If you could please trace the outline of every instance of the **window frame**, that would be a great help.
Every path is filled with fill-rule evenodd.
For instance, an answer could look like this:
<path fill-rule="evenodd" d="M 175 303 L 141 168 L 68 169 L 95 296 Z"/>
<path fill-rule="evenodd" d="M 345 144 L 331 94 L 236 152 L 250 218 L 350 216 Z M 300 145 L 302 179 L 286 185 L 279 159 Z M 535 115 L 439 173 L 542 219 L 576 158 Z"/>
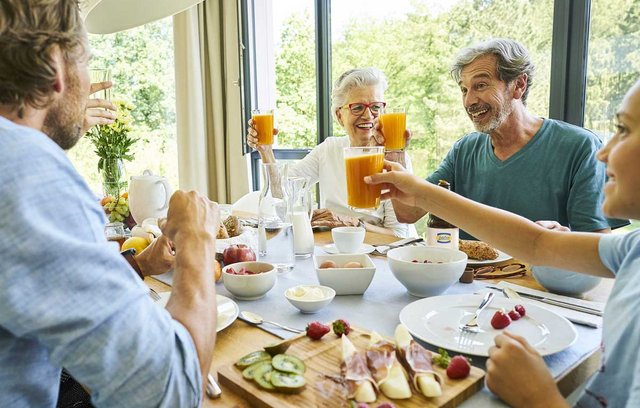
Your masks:
<path fill-rule="evenodd" d="M 552 33 L 552 47 L 549 110 L 549 117 L 583 127 L 586 102 L 587 65 L 591 0 L 555 0 Z M 331 109 L 331 0 L 314 0 L 316 41 L 317 94 L 317 144 L 321 143 L 327 137 L 332 134 L 333 124 Z M 243 71 L 243 133 L 245 153 L 251 150 L 246 143 L 246 124 L 250 118 L 250 109 L 247 108 L 256 94 L 256 86 L 251 75 L 249 53 L 244 51 L 252 50 L 251 34 L 248 9 L 254 11 L 254 0 L 239 0 L 242 13 L 242 47 L 241 51 Z M 257 152 L 251 152 L 251 172 L 253 176 L 253 189 L 257 190 L 259 183 L 259 171 L 257 167 Z M 299 159 L 305 156 L 309 149 L 283 149 L 287 157 Z"/>

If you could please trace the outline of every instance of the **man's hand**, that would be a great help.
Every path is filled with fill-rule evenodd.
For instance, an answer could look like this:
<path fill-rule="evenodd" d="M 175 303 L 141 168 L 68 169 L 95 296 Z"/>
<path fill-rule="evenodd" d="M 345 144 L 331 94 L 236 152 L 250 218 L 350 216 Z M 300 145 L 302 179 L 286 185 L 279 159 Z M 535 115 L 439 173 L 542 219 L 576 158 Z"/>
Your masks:
<path fill-rule="evenodd" d="M 319 209 L 314 211 L 311 221 L 312 226 L 323 226 L 331 228 L 339 227 L 344 226 L 358 226 L 360 221 L 357 217 L 353 217 L 345 215 L 337 214 L 330 210 L 325 208 L 326 209 Z"/>
<path fill-rule="evenodd" d="M 175 260 L 175 252 L 171 242 L 166 236 L 161 235 L 139 254 L 135 258 L 138 265 L 141 271 L 144 276 L 156 275 L 164 273 L 173 268 Z"/>
<path fill-rule="evenodd" d="M 194 191 L 187 192 L 179 190 L 172 195 L 170 200 L 167 218 L 159 221 L 159 226 L 164 234 L 169 239 L 175 243 L 177 250 L 185 243 L 185 239 L 211 239 L 215 240 L 219 226 L 219 213 L 217 203 L 211 201 L 207 198 Z"/>
<path fill-rule="evenodd" d="M 84 134 L 90 130 L 93 126 L 100 125 L 107 125 L 113 123 L 116 118 L 116 106 L 107 100 L 99 99 L 88 99 L 83 125 L 82 134 Z M 99 91 L 110 88 L 113 82 L 107 81 L 103 82 L 95 83 L 91 84 L 90 94 L 93 94 Z"/>
<path fill-rule="evenodd" d="M 566 407 L 567 405 L 557 388 L 555 383 L 543 359 L 534 348 L 530 346 L 524 338 L 505 331 L 495 338 L 495 345 L 489 349 L 489 358 L 486 364 L 487 371 L 486 382 L 489 389 L 501 398 L 509 405 L 513 407 Z"/>
<path fill-rule="evenodd" d="M 541 221 L 536 221 L 535 223 L 547 229 L 556 231 L 569 232 L 571 231 L 570 228 L 563 226 L 557 222 L 556 221 L 552 221 L 540 220 Z"/>

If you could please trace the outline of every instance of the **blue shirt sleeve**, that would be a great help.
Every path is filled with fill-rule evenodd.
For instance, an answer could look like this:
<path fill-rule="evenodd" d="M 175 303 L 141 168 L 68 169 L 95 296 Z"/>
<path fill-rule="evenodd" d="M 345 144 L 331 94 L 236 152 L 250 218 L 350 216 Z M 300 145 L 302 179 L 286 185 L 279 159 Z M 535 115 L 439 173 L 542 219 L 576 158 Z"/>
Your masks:
<path fill-rule="evenodd" d="M 202 383 L 196 350 L 189 333 L 162 308 L 153 303 L 146 288 L 113 245 L 106 241 L 103 234 L 104 215 L 96 199 L 59 148 L 41 144 L 16 145 L 12 155 L 30 160 L 0 163 L 0 181 L 4 192 L 10 191 L 0 202 L 1 228 L 0 251 L 3 255 L 0 262 L 0 346 L 11 344 L 11 353 L 0 352 L 0 366 L 9 367 L 14 360 L 21 363 L 11 378 L 3 375 L 0 389 L 20 387 L 57 395 L 58 378 L 39 378 L 40 374 L 64 367 L 79 381 L 91 389 L 94 403 L 101 406 L 167 406 L 194 407 L 200 404 Z"/>

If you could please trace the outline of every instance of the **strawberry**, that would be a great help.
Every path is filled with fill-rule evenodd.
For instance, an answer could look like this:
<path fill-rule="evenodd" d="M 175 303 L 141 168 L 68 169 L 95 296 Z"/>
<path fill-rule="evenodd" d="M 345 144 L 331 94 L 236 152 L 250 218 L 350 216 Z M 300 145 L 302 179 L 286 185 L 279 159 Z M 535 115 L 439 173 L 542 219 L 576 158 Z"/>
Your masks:
<path fill-rule="evenodd" d="M 503 329 L 510 325 L 511 321 L 511 319 L 508 314 L 505 313 L 504 310 L 497 310 L 491 320 L 491 324 L 494 329 Z"/>
<path fill-rule="evenodd" d="M 351 330 L 349 323 L 345 320 L 343 319 L 339 319 L 334 321 L 332 326 L 333 328 L 334 333 L 339 337 L 341 337 L 344 333 L 344 335 L 348 335 Z"/>
<path fill-rule="evenodd" d="M 384 402 L 377 406 L 377 408 L 395 408 L 395 405 L 389 402 Z"/>
<path fill-rule="evenodd" d="M 447 376 L 452 379 L 460 379 L 465 378 L 469 375 L 471 367 L 468 359 L 461 355 L 457 355 L 452 358 L 448 367 L 446 371 Z"/>
<path fill-rule="evenodd" d="M 523 305 L 519 304 L 515 306 L 514 309 L 516 311 L 520 314 L 521 317 L 525 316 L 526 312 L 526 311 Z"/>
<path fill-rule="evenodd" d="M 522 317 L 521 316 L 516 310 L 512 310 L 508 312 L 509 317 L 514 321 L 518 320 Z"/>
<path fill-rule="evenodd" d="M 318 340 L 320 339 L 331 330 L 329 326 L 322 323 L 318 321 L 315 321 L 308 324 L 306 328 L 306 335 L 313 340 Z"/>

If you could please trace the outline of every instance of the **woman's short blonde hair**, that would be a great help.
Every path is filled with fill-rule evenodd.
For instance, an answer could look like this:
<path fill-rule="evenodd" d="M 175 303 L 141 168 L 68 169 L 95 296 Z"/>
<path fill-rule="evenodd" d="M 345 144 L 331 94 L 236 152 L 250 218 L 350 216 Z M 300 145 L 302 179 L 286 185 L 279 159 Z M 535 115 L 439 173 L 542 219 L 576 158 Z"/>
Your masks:
<path fill-rule="evenodd" d="M 0 104 L 13 107 L 21 118 L 26 105 L 42 108 L 47 107 L 52 99 L 52 87 L 57 73 L 52 56 L 52 50 L 59 49 L 66 62 L 71 62 L 80 57 L 85 51 L 85 33 L 77 0 L 1 0 L 0 5 Z"/>
<path fill-rule="evenodd" d="M 386 78 L 382 71 L 373 67 L 368 67 L 364 68 L 357 68 L 346 71 L 336 80 L 333 87 L 331 109 L 334 119 L 338 120 L 337 115 L 337 111 L 347 103 L 349 93 L 352 89 L 370 86 L 380 87 L 384 93 L 388 86 Z"/>

